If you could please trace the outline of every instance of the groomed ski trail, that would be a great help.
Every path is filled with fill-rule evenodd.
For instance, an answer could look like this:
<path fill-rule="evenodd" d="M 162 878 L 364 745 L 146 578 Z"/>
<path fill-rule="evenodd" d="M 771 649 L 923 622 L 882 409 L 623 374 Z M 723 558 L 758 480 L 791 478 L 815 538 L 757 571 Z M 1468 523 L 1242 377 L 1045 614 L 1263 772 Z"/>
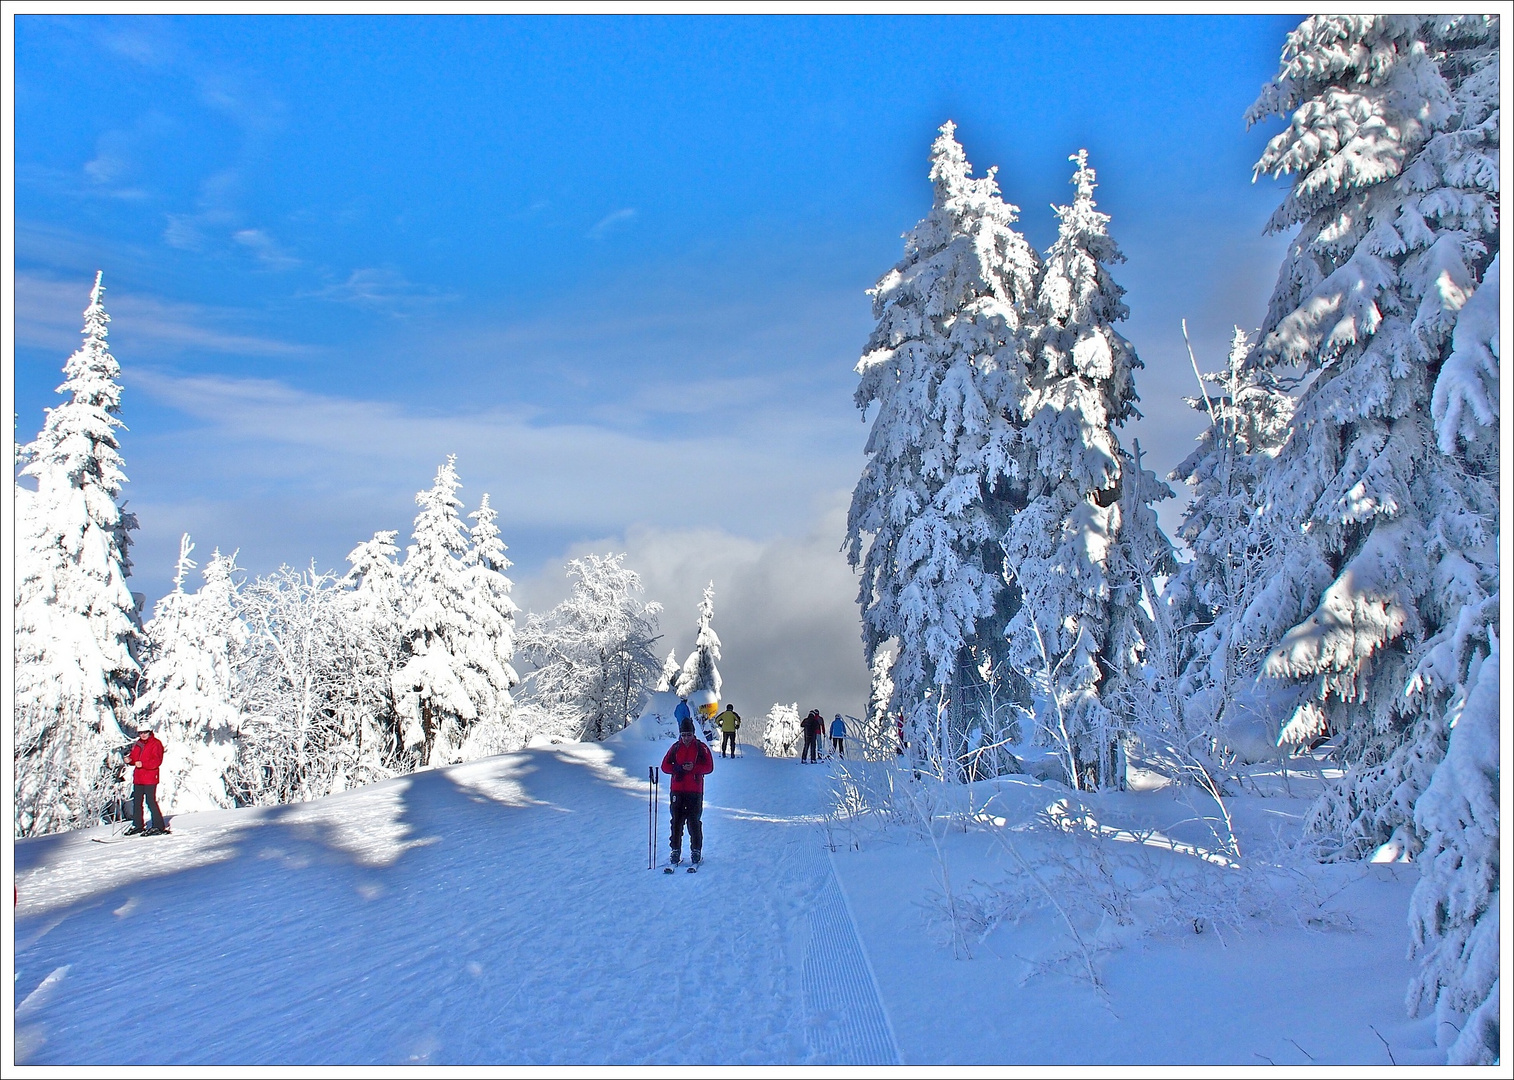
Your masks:
<path fill-rule="evenodd" d="M 308 804 L 177 817 L 172 847 L 146 841 L 98 846 L 80 832 L 17 843 L 16 1001 L 17 1061 L 33 1065 L 178 1064 L 888 1064 L 898 1059 L 867 963 L 824 849 L 818 821 L 826 773 L 752 752 L 740 760 L 718 759 L 706 797 L 706 873 L 665 875 L 646 870 L 646 771 L 666 749 L 660 742 L 629 741 L 547 748 L 408 776 Z M 666 857 L 665 791 L 658 846 Z"/>

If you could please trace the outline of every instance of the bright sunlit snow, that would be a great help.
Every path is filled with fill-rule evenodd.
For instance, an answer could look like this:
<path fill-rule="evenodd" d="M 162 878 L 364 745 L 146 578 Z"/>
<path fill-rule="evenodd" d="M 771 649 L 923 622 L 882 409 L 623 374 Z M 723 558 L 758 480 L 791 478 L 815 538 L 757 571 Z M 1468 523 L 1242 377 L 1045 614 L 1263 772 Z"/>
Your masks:
<path fill-rule="evenodd" d="M 17 842 L 17 1062 L 28 1064 L 404 1064 L 1157 1063 L 1302 1064 L 1436 1061 L 1430 1020 L 1403 1020 L 1407 900 L 1417 872 L 1405 864 L 1313 868 L 1326 919 L 1318 930 L 1268 917 L 1242 932 L 1134 926 L 1120 929 L 1125 947 L 1094 957 L 1104 991 L 1054 961 L 1069 945 L 1053 913 L 1006 917 L 984 937 L 955 944 L 942 926 L 940 867 L 930 844 L 907 843 L 908 826 L 876 830 L 827 813 L 834 770 L 743 748 L 740 760 L 718 760 L 706 793 L 707 862 L 698 875 L 647 870 L 647 772 L 667 744 L 639 737 L 640 726 L 605 744 L 559 745 L 418 773 L 306 804 L 177 816 L 172 836 L 107 843 L 106 827 Z M 938 837 L 958 897 L 1010 870 L 999 836 L 1072 792 L 1016 777 L 975 785 L 981 824 Z M 1191 810 L 1165 788 L 1102 797 L 1109 828 L 1167 828 L 1139 846 L 1161 860 L 1194 862 L 1162 846 L 1192 834 Z M 1294 796 L 1234 799 L 1248 841 L 1292 828 L 1309 799 L 1309 779 L 1293 774 Z M 666 788 L 657 835 L 665 859 Z"/>

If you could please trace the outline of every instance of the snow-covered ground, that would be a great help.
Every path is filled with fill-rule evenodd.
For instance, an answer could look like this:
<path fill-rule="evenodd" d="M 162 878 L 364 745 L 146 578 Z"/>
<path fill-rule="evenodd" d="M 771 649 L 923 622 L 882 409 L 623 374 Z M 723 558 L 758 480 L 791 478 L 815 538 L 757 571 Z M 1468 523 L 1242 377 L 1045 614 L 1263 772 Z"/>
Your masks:
<path fill-rule="evenodd" d="M 1066 945 L 1055 918 L 1035 911 L 959 941 L 955 952 L 939 913 L 943 864 L 959 897 L 1004 871 L 1006 853 L 993 824 L 1056 802 L 1067 790 L 1018 779 L 979 787 L 983 799 L 997 789 L 981 828 L 948 831 L 940 845 L 906 840 L 910 829 L 826 823 L 833 768 L 767 758 L 748 745 L 738 761 L 718 759 L 707 790 L 705 872 L 669 875 L 647 870 L 647 773 L 665 744 L 628 735 L 609 743 L 547 747 L 404 777 L 307 804 L 178 816 L 172 836 L 99 844 L 105 828 L 17 842 L 16 1055 L 22 1064 L 482 1064 L 1068 1063 L 1385 1064 L 1440 1062 L 1429 1021 L 1404 1020 L 1406 908 L 1415 870 L 1401 864 L 1320 869 L 1316 885 L 1348 926 L 1317 929 L 1271 921 L 1241 933 L 1150 932 L 1096 958 L 1104 992 L 1060 968 L 1025 976 Z M 1236 809 L 1257 837 L 1303 811 L 1302 798 L 1237 798 Z M 1158 790 L 1110 799 L 1111 822 L 1177 815 L 1182 800 Z M 658 833 L 665 853 L 666 787 Z"/>

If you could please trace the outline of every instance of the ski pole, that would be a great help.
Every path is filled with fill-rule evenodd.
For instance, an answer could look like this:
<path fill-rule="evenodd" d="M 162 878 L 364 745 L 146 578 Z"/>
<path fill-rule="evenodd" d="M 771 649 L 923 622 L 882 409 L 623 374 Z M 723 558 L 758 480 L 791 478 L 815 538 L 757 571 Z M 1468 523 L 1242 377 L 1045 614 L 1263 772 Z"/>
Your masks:
<path fill-rule="evenodd" d="M 654 825 L 654 807 L 653 803 L 654 785 L 654 777 L 653 768 L 649 765 L 648 785 L 648 868 L 653 869 L 653 856 L 652 849 Z"/>

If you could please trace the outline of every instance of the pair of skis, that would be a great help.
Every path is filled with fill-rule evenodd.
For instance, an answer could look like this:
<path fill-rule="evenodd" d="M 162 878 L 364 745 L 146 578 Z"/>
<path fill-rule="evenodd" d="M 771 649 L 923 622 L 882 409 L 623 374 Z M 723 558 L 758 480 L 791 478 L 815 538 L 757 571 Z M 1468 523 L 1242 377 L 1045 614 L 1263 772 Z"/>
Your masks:
<path fill-rule="evenodd" d="M 90 837 L 93 842 L 105 844 L 113 844 L 126 842 L 149 836 L 161 836 L 172 835 L 171 830 L 165 830 L 155 833 L 142 832 L 138 833 L 121 833 L 103 837 Z"/>
<path fill-rule="evenodd" d="M 660 779 L 657 766 L 649 766 L 649 821 L 648 844 L 648 870 L 652 869 L 656 866 L 657 852 L 657 823 L 660 798 Z M 686 867 L 686 873 L 693 874 L 698 872 L 698 866 L 692 863 Z M 663 867 L 664 874 L 674 874 L 675 866 L 671 864 Z"/>

